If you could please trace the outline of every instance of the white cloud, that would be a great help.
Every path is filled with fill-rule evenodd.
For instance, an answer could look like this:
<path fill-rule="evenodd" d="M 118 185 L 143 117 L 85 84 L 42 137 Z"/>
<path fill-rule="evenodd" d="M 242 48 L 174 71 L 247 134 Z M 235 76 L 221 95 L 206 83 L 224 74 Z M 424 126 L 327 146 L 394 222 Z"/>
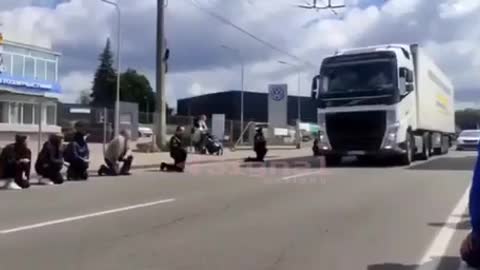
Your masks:
<path fill-rule="evenodd" d="M 328 10 L 318 12 L 293 8 L 294 0 L 262 0 L 239 1 L 235 0 L 195 0 L 275 45 L 319 66 L 323 57 L 334 52 L 337 48 L 385 43 L 421 43 L 453 79 L 458 89 L 473 89 L 480 85 L 480 77 L 476 75 L 480 67 L 480 52 L 476 45 L 480 42 L 480 22 L 477 18 L 480 13 L 480 0 L 441 0 L 431 1 L 409 0 L 389 0 L 382 6 L 374 6 L 370 0 L 347 0 L 348 9 L 341 11 L 342 17 L 333 16 Z M 240 88 L 239 77 L 239 60 L 220 48 L 221 43 L 240 49 L 246 65 L 246 90 L 266 91 L 268 83 L 288 82 L 291 89 L 297 89 L 296 70 L 279 64 L 276 60 L 285 60 L 297 64 L 294 60 L 270 49 L 199 11 L 186 0 L 169 1 L 166 20 L 168 42 L 172 52 L 170 64 L 170 72 L 167 76 L 167 96 L 170 102 L 194 94 Z M 98 0 L 73 0 L 58 5 L 53 9 L 28 6 L 30 1 L 19 2 L 2 0 L 0 16 L 6 38 L 53 47 L 63 52 L 61 81 L 70 99 L 80 90 L 90 87 L 98 56 L 108 36 L 115 38 L 115 13 L 112 8 Z M 135 68 L 145 73 L 154 86 L 156 0 L 142 0 L 134 1 L 120 0 L 122 7 L 122 66 Z M 308 95 L 309 78 L 318 68 L 308 67 L 302 81 L 302 94 Z M 469 96 L 480 99 L 474 92 L 468 92 Z"/>
<path fill-rule="evenodd" d="M 60 83 L 63 87 L 64 91 L 62 99 L 65 102 L 75 102 L 78 98 L 81 91 L 91 88 L 93 79 L 90 71 L 74 71 L 65 75 L 61 78 Z"/>
<path fill-rule="evenodd" d="M 464 16 L 468 14 L 477 12 L 480 7 L 480 1 L 476 0 L 449 0 L 449 1 L 442 3 L 439 8 L 440 10 L 440 17 L 443 18 L 456 18 Z"/>

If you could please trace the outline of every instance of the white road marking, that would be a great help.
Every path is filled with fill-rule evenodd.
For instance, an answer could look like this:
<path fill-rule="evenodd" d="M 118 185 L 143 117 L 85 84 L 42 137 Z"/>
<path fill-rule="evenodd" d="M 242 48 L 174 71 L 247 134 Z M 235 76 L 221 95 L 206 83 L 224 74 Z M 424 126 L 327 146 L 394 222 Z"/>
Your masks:
<path fill-rule="evenodd" d="M 310 172 L 298 174 L 282 177 L 282 180 L 288 180 L 296 178 L 305 176 L 309 176 L 319 174 L 324 173 L 324 172 L 320 170 L 318 171 Z"/>
<path fill-rule="evenodd" d="M 428 249 L 419 263 L 421 270 L 425 269 L 421 266 L 431 262 L 432 259 L 442 257 L 446 252 L 452 238 L 457 230 L 451 225 L 462 222 L 462 217 L 466 211 L 468 206 L 470 190 L 471 186 L 469 186 L 446 221 L 444 226 L 438 233 Z M 440 262 L 436 262 L 431 268 L 428 269 L 437 269 Z"/>
<path fill-rule="evenodd" d="M 14 233 L 22 231 L 30 230 L 39 228 L 64 223 L 76 221 L 84 219 L 106 215 L 121 212 L 127 211 L 135 209 L 149 207 L 161 204 L 173 202 L 176 200 L 173 198 L 168 199 L 156 201 L 140 204 L 119 208 L 98 212 L 77 216 L 60 219 L 45 222 L 24 226 L 3 230 L 0 231 L 0 234 L 7 234 Z"/>

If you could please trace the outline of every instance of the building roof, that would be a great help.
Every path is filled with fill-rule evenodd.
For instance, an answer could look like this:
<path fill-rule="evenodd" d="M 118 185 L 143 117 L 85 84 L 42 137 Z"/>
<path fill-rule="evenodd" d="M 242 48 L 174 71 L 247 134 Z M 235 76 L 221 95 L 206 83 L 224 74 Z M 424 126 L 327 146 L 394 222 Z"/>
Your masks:
<path fill-rule="evenodd" d="M 21 48 L 33 50 L 51 54 L 58 56 L 59 56 L 63 55 L 59 52 L 53 51 L 52 49 L 35 45 L 32 45 L 18 42 L 6 40 L 3 40 L 1 44 L 9 45 L 17 47 L 21 47 Z"/>

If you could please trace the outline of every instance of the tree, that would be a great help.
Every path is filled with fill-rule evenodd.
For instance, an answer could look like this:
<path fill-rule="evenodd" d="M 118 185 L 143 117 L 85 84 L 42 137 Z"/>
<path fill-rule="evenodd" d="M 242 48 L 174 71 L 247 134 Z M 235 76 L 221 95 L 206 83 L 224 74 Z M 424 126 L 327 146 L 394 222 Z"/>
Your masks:
<path fill-rule="evenodd" d="M 127 102 L 131 102 L 139 104 L 139 111 L 142 113 L 148 112 L 146 113 L 151 114 L 155 111 L 155 94 L 147 78 L 143 74 L 139 74 L 136 70 L 129 68 L 125 72 L 121 74 L 120 93 L 121 100 Z M 172 115 L 173 109 L 167 106 L 167 116 Z M 153 117 L 149 116 L 149 121 L 153 121 Z M 142 118 L 141 120 L 146 120 Z"/>
<path fill-rule="evenodd" d="M 82 90 L 77 100 L 78 103 L 84 105 L 89 105 L 92 101 L 90 90 Z"/>
<path fill-rule="evenodd" d="M 480 127 L 480 110 L 472 109 L 464 109 L 466 110 L 456 111 L 455 116 L 455 121 L 457 126 L 461 129 L 476 129 Z"/>
<path fill-rule="evenodd" d="M 116 92 L 116 72 L 113 67 L 113 54 L 111 51 L 110 39 L 107 39 L 105 47 L 99 58 L 100 63 L 96 71 L 93 84 L 91 96 L 92 99 L 91 104 L 95 106 L 106 107 L 113 107 L 115 102 Z"/>

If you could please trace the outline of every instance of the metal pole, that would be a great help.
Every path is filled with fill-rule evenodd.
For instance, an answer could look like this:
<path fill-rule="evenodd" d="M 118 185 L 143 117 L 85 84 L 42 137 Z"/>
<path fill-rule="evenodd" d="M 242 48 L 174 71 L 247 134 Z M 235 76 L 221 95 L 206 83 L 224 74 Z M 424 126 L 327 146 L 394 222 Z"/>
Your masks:
<path fill-rule="evenodd" d="M 103 151 L 104 155 L 106 151 L 107 135 L 107 114 L 108 112 L 106 106 L 103 111 Z"/>
<path fill-rule="evenodd" d="M 146 116 L 146 122 L 148 125 L 149 121 L 149 102 L 147 97 L 145 97 L 146 103 L 146 112 L 145 110 Z"/>
<path fill-rule="evenodd" d="M 301 98 L 300 94 L 301 82 L 301 72 L 299 69 L 298 74 L 298 88 L 297 106 L 297 117 L 299 121 L 300 123 L 301 121 Z"/>
<path fill-rule="evenodd" d="M 164 0 L 157 0 L 157 28 L 156 61 L 156 91 L 157 95 L 156 104 L 157 104 L 156 109 L 157 116 L 156 123 L 156 141 L 159 148 L 162 149 L 166 144 L 166 119 L 165 86 L 164 78 L 165 74 L 165 68 L 163 59 L 165 51 L 164 22 Z"/>
<path fill-rule="evenodd" d="M 39 120 L 38 131 L 38 143 L 37 147 L 38 151 L 37 153 L 40 153 L 42 145 L 43 126 L 43 101 L 40 99 L 38 106 L 38 116 Z"/>
<path fill-rule="evenodd" d="M 240 119 L 241 125 L 241 132 L 243 132 L 244 124 L 244 85 L 244 62 L 242 58 L 241 67 L 241 103 L 240 101 L 241 111 Z M 243 134 L 241 137 L 240 143 L 243 144 Z"/>
<path fill-rule="evenodd" d="M 120 9 L 118 3 L 115 6 L 118 14 L 117 15 L 117 78 L 116 93 L 115 114 L 115 132 L 114 130 L 115 137 L 119 135 L 120 123 L 120 88 L 121 68 L 120 57 L 121 29 L 121 14 Z"/>

